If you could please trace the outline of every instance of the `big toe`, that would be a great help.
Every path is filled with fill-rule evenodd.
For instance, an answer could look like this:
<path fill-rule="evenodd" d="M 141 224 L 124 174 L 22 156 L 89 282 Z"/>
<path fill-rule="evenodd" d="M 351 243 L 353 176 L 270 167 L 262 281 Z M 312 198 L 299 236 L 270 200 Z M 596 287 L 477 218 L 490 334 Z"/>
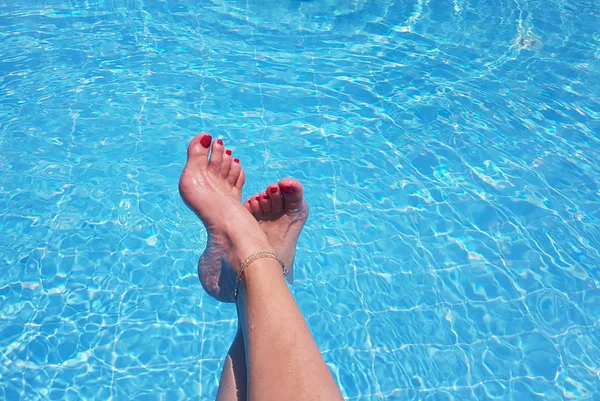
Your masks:
<path fill-rule="evenodd" d="M 303 195 L 304 190 L 302 184 L 298 181 L 292 178 L 284 178 L 277 183 L 279 187 L 282 195 L 283 201 L 283 208 L 284 212 L 292 213 L 297 212 L 306 208 L 306 203 L 304 202 Z"/>
<path fill-rule="evenodd" d="M 206 133 L 200 133 L 193 138 L 188 146 L 187 154 L 188 156 L 188 163 L 192 163 L 194 167 L 205 168 L 208 163 L 208 157 L 210 146 L 212 141 L 212 137 Z"/>

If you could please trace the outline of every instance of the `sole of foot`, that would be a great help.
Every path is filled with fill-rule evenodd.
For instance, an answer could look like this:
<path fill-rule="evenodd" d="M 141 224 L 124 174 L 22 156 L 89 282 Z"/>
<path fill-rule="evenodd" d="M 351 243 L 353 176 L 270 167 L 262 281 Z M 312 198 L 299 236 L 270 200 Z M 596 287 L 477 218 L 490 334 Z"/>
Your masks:
<path fill-rule="evenodd" d="M 236 271 L 230 266 L 238 266 L 245 257 L 259 250 L 273 250 L 267 239 L 266 235 L 254 216 L 242 204 L 240 200 L 241 191 L 246 178 L 238 159 L 234 159 L 231 152 L 226 149 L 222 140 L 213 141 L 210 135 L 203 133 L 193 138 L 188 147 L 188 157 L 179 182 L 179 190 L 184 203 L 201 219 L 207 230 L 208 236 L 207 247 L 200 259 L 199 266 L 200 279 L 204 288 L 211 296 L 224 301 L 229 299 L 229 293 L 234 293 L 230 283 L 235 283 Z"/>

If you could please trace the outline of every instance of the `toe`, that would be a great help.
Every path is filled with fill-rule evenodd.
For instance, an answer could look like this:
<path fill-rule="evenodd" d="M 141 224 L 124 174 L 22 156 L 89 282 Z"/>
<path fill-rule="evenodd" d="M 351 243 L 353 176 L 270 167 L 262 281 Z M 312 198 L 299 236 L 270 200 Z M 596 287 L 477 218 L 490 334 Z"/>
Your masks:
<path fill-rule="evenodd" d="M 222 161 L 224 150 L 223 140 L 219 139 L 215 141 L 214 140 L 213 144 L 209 162 L 208 165 L 209 170 L 215 173 L 220 173 Z"/>
<path fill-rule="evenodd" d="M 266 192 L 261 192 L 259 195 L 260 199 L 259 201 L 263 214 L 269 214 L 272 212 L 271 208 L 271 204 L 269 196 Z"/>
<path fill-rule="evenodd" d="M 251 213 L 253 214 L 252 208 L 250 203 L 250 199 L 247 199 L 243 204 L 246 209 Z"/>
<path fill-rule="evenodd" d="M 240 174 L 235 184 L 235 188 L 237 188 L 240 193 L 241 193 L 243 185 L 245 184 L 246 179 L 246 175 L 244 171 L 245 170 L 241 170 Z"/>
<path fill-rule="evenodd" d="M 192 163 L 196 166 L 202 168 L 206 168 L 208 161 L 208 155 L 211 142 L 213 138 L 208 134 L 203 132 L 195 136 L 191 141 L 188 147 L 188 163 Z"/>
<path fill-rule="evenodd" d="M 260 204 L 260 199 L 259 195 L 254 195 L 248 200 L 250 207 L 251 211 L 255 218 L 259 218 L 263 216 L 263 213 Z"/>
<path fill-rule="evenodd" d="M 285 178 L 280 180 L 278 184 L 280 190 L 282 194 L 283 202 L 283 207 L 284 211 L 294 211 L 298 209 L 303 206 L 303 186 L 297 180 L 290 178 Z"/>
<path fill-rule="evenodd" d="M 241 170 L 240 174 L 238 177 L 238 179 L 232 188 L 232 192 L 238 196 L 241 200 L 242 194 L 242 189 L 246 179 L 245 171 Z"/>
<path fill-rule="evenodd" d="M 235 186 L 240 175 L 242 170 L 241 168 L 241 164 L 238 158 L 233 158 L 229 172 L 227 178 L 227 180 L 231 186 Z"/>
<path fill-rule="evenodd" d="M 271 213 L 281 213 L 283 210 L 283 204 L 280 190 L 278 184 L 271 184 L 267 187 L 266 192 L 269 197 L 271 205 Z"/>
<path fill-rule="evenodd" d="M 222 178 L 227 179 L 231 167 L 232 161 L 232 151 L 228 149 L 226 149 L 223 154 L 222 157 L 221 167 L 220 172 Z"/>

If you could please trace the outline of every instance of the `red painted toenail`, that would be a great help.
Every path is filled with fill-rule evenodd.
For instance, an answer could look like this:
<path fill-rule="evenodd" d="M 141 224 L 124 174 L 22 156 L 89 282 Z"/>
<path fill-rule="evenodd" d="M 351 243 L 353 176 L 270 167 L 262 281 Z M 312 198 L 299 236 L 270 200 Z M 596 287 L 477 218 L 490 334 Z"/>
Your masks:
<path fill-rule="evenodd" d="M 220 139 L 218 139 L 217 142 L 219 145 L 223 145 L 223 141 Z"/>
<path fill-rule="evenodd" d="M 226 154 L 230 156 L 232 155 L 232 151 L 230 150 L 226 150 Z"/>
<path fill-rule="evenodd" d="M 238 158 L 234 158 L 233 160 L 235 163 L 239 163 L 240 162 Z"/>
<path fill-rule="evenodd" d="M 257 196 L 259 195 L 255 196 L 255 200 L 259 201 L 257 200 L 259 200 L 259 196 Z"/>
<path fill-rule="evenodd" d="M 207 134 L 201 138 L 200 143 L 204 148 L 209 148 L 212 140 L 212 138 L 211 136 Z"/>
<path fill-rule="evenodd" d="M 269 191 L 272 193 L 276 193 L 278 188 L 275 186 L 271 187 L 269 187 Z"/>
<path fill-rule="evenodd" d="M 269 197 L 267 193 L 263 193 L 265 194 L 262 194 L 263 199 L 268 199 Z"/>
<path fill-rule="evenodd" d="M 291 184 L 287 183 L 282 185 L 282 191 L 287 194 L 291 194 L 295 192 L 295 190 L 293 186 Z"/>

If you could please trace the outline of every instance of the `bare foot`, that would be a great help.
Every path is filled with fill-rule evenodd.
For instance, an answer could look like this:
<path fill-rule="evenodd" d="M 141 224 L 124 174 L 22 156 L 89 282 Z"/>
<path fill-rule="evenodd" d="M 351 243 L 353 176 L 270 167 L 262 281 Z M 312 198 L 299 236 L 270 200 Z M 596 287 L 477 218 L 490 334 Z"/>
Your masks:
<path fill-rule="evenodd" d="M 303 199 L 303 187 L 297 180 L 290 178 L 285 178 L 276 183 L 268 185 L 266 190 L 247 199 L 244 204 L 252 213 L 265 233 L 269 242 L 275 250 L 282 258 L 288 270 L 287 278 L 289 282 L 293 283 L 293 263 L 295 256 L 297 240 L 308 217 L 309 209 L 307 202 Z"/>
<path fill-rule="evenodd" d="M 195 212 L 205 225 L 208 233 L 207 247 L 199 262 L 199 273 L 202 284 L 209 294 L 220 300 L 228 300 L 233 292 L 236 273 L 230 266 L 239 267 L 242 260 L 253 252 L 261 250 L 273 250 L 265 234 L 256 220 L 240 202 L 241 189 L 245 180 L 245 176 L 237 159 L 232 159 L 231 153 L 225 150 L 222 140 L 215 141 L 212 145 L 212 150 L 209 161 L 209 151 L 212 139 L 210 135 L 203 133 L 196 136 L 188 145 L 188 158 L 179 183 L 179 191 L 185 203 Z"/>

